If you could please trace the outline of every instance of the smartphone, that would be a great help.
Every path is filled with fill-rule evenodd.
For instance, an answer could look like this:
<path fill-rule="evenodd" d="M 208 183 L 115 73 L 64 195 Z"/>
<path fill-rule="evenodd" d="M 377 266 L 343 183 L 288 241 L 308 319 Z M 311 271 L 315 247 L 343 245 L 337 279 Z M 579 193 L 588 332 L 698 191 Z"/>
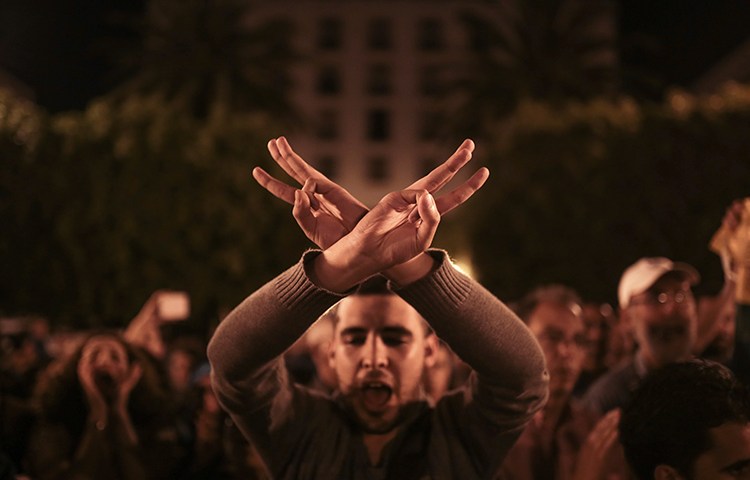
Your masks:
<path fill-rule="evenodd" d="M 178 321 L 187 319 L 190 314 L 190 300 L 188 294 L 182 291 L 167 291 L 159 294 L 157 301 L 157 314 L 162 321 Z"/>

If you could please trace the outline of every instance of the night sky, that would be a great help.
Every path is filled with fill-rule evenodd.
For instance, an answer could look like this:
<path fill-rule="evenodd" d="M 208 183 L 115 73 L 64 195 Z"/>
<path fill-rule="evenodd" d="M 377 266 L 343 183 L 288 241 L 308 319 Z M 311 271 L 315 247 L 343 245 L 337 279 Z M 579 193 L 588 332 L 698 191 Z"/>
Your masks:
<path fill-rule="evenodd" d="M 145 0 L 1 0 L 0 5 L 0 67 L 14 75 L 34 90 L 38 103 L 53 112 L 83 108 L 89 100 L 106 91 L 119 80 L 112 63 L 113 55 L 107 52 L 110 47 L 130 38 L 126 29 L 114 23 L 113 12 L 123 12 L 132 16 L 141 11 Z M 621 57 L 624 68 L 630 71 L 645 71 L 667 84 L 674 84 L 688 87 L 704 71 L 750 36 L 750 0 L 619 0 Z"/>

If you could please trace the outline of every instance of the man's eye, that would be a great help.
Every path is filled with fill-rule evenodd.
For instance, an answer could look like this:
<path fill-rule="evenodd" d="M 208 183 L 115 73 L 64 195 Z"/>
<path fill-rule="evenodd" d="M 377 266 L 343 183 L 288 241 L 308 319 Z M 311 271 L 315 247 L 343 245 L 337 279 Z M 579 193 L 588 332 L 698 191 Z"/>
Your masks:
<path fill-rule="evenodd" d="M 348 345 L 362 345 L 365 343 L 366 337 L 362 335 L 348 335 L 343 337 L 343 342 Z"/>
<path fill-rule="evenodd" d="M 388 346 L 399 346 L 405 343 L 406 343 L 406 337 L 400 336 L 384 336 L 382 339 L 384 344 Z"/>
<path fill-rule="evenodd" d="M 726 470 L 727 472 L 732 478 L 745 479 L 750 479 L 750 462 L 743 462 Z"/>

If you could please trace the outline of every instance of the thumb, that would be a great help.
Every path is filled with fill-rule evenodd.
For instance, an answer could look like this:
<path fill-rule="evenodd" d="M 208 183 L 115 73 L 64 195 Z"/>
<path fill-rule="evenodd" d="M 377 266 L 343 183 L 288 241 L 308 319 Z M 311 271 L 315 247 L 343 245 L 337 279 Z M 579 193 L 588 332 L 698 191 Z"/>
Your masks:
<path fill-rule="evenodd" d="M 425 191 L 417 197 L 417 210 L 422 221 L 418 228 L 418 236 L 420 244 L 426 249 L 432 242 L 441 218 L 436 206 L 434 198 L 430 193 Z"/>

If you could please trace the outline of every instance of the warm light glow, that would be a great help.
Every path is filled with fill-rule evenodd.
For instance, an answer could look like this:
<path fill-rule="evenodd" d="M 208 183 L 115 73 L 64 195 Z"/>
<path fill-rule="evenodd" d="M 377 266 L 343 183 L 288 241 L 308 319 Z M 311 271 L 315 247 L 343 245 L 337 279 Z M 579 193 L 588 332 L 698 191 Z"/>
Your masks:
<path fill-rule="evenodd" d="M 473 269 L 470 262 L 462 259 L 452 258 L 451 261 L 453 267 L 462 273 L 474 279 L 474 274 Z"/>

